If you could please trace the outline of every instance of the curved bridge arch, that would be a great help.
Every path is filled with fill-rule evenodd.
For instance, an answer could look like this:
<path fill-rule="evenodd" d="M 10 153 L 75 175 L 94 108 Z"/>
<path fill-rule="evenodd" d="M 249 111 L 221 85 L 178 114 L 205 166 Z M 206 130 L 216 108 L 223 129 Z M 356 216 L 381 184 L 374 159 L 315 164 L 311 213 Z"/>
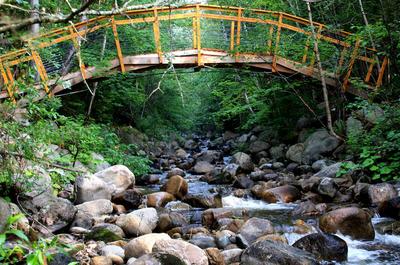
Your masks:
<path fill-rule="evenodd" d="M 21 84 L 29 84 L 27 75 L 32 77 L 32 72 L 37 72 L 38 81 L 30 84 L 34 86 L 41 92 L 41 96 L 52 95 L 88 79 L 106 75 L 116 71 L 126 72 L 156 67 L 165 67 L 171 64 L 181 67 L 195 67 L 227 65 L 248 66 L 277 73 L 298 73 L 315 78 L 320 79 L 313 50 L 313 41 L 319 42 L 324 64 L 324 75 L 329 85 L 350 93 L 366 96 L 369 91 L 378 89 L 384 83 L 388 59 L 379 55 L 378 51 L 371 48 L 361 46 L 361 40 L 344 31 L 331 31 L 324 24 L 314 23 L 317 30 L 317 40 L 313 40 L 308 20 L 281 12 L 206 5 L 190 5 L 177 8 L 160 7 L 151 9 L 128 11 L 125 15 L 103 16 L 52 31 L 26 41 L 26 48 L 0 55 L 0 98 L 9 98 L 14 101 L 22 93 Z M 353 88 L 353 77 L 356 77 L 357 87 L 363 86 L 363 90 Z"/>

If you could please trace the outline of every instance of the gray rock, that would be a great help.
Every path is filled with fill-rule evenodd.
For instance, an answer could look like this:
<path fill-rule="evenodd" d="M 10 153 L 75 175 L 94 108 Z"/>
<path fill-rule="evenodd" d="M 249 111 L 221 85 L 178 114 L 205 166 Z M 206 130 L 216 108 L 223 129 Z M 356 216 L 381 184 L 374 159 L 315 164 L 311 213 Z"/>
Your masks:
<path fill-rule="evenodd" d="M 124 230 L 125 234 L 133 236 L 138 236 L 151 233 L 156 227 L 158 222 L 158 218 L 157 211 L 153 208 L 146 208 L 137 210 L 125 215 L 122 215 L 117 218 L 116 224 Z"/>
<path fill-rule="evenodd" d="M 377 184 L 369 186 L 368 191 L 369 198 L 369 202 L 375 205 L 376 205 L 383 202 L 388 201 L 398 196 L 398 193 L 394 186 L 388 183 L 379 183 L 381 184 Z"/>
<path fill-rule="evenodd" d="M 234 248 L 234 249 L 225 250 L 220 253 L 224 256 L 224 261 L 226 265 L 235 263 L 240 262 L 240 258 L 243 252 L 243 250 L 238 248 Z"/>
<path fill-rule="evenodd" d="M 249 152 L 254 154 L 259 152 L 268 150 L 270 147 L 271 146 L 267 143 L 263 141 L 255 141 L 251 143 L 249 147 Z"/>
<path fill-rule="evenodd" d="M 115 255 L 120 257 L 124 259 L 125 257 L 125 253 L 124 249 L 119 246 L 113 245 L 105 245 L 101 250 L 101 254 L 102 256 L 106 256 Z"/>
<path fill-rule="evenodd" d="M 254 169 L 254 165 L 252 161 L 250 156 L 247 154 L 242 152 L 238 152 L 233 155 L 232 163 L 238 164 L 240 169 L 246 172 L 250 172 Z"/>
<path fill-rule="evenodd" d="M 288 151 L 286 153 L 286 158 L 296 163 L 301 164 L 304 150 L 304 144 L 300 143 L 299 143 L 289 147 Z"/>
<path fill-rule="evenodd" d="M 305 148 L 303 153 L 302 162 L 306 164 L 310 164 L 322 157 L 322 155 L 328 154 L 336 149 L 339 145 L 339 140 L 335 137 L 330 135 L 327 131 L 323 129 L 324 130 L 319 130 L 310 135 L 307 139 L 304 144 Z"/>
<path fill-rule="evenodd" d="M 335 197 L 336 194 L 338 190 L 338 187 L 332 178 L 326 177 L 322 179 L 318 187 L 318 193 L 322 195 L 327 196 L 331 198 Z"/>
<path fill-rule="evenodd" d="M 12 214 L 11 209 L 9 203 L 4 200 L 4 199 L 0 197 L 0 233 L 3 232 L 7 223 L 7 221 L 9 217 Z"/>
<path fill-rule="evenodd" d="M 206 161 L 198 161 L 195 165 L 193 169 L 194 172 L 198 174 L 205 174 L 211 172 L 215 167 L 213 165 Z"/>
<path fill-rule="evenodd" d="M 143 235 L 139 237 L 133 239 L 129 241 L 127 245 L 124 247 L 125 251 L 125 256 L 128 258 L 134 257 L 137 258 L 143 255 L 147 254 L 152 253 L 152 250 L 155 243 L 160 240 L 167 240 L 171 239 L 170 236 L 164 233 L 153 233 L 151 234 Z"/>
<path fill-rule="evenodd" d="M 218 161 L 222 158 L 222 154 L 220 151 L 212 150 L 208 150 L 203 152 L 197 157 L 196 161 L 205 161 L 209 163 L 214 163 Z"/>
<path fill-rule="evenodd" d="M 135 184 L 135 177 L 133 173 L 125 166 L 121 165 L 117 165 L 110 167 L 94 174 L 94 176 L 105 182 L 112 190 L 113 194 L 125 191 L 127 188 Z"/>
<path fill-rule="evenodd" d="M 230 179 L 234 179 L 234 178 L 237 174 L 239 167 L 239 165 L 231 163 L 227 165 L 226 165 L 223 170 L 222 173 L 224 176 Z"/>
<path fill-rule="evenodd" d="M 199 233 L 192 236 L 193 237 L 189 240 L 189 244 L 190 243 L 197 246 L 201 248 L 201 249 L 212 248 L 216 247 L 216 243 L 214 237 L 209 235 Z"/>
<path fill-rule="evenodd" d="M 363 125 L 361 121 L 351 116 L 346 120 L 346 135 L 348 136 L 352 135 L 354 137 L 361 135 L 363 131 Z"/>
<path fill-rule="evenodd" d="M 335 178 L 337 173 L 340 169 L 342 164 L 343 163 L 339 162 L 332 165 L 325 167 L 321 170 L 315 174 L 314 175 L 315 177 L 324 178 Z"/>
<path fill-rule="evenodd" d="M 236 241 L 235 239 L 236 235 L 235 233 L 229 230 L 223 230 L 221 231 L 217 231 L 216 234 L 216 241 L 218 248 L 223 249 Z"/>
<path fill-rule="evenodd" d="M 76 200 L 78 204 L 99 199 L 104 199 L 111 200 L 113 189 L 105 182 L 99 178 L 93 175 L 88 174 L 84 175 L 78 176 L 75 183 L 76 187 Z"/>
<path fill-rule="evenodd" d="M 356 111 L 356 115 L 367 122 L 374 124 L 375 124 L 381 119 L 384 117 L 384 110 L 377 105 L 375 104 L 369 104 L 368 106 L 360 110 Z"/>
<path fill-rule="evenodd" d="M 189 265 L 186 263 L 180 258 L 175 255 L 174 255 L 167 253 L 150 253 L 152 254 L 147 254 L 142 256 L 138 259 L 136 259 L 131 262 L 128 261 L 128 265 Z"/>
<path fill-rule="evenodd" d="M 178 257 L 186 263 L 184 264 L 197 265 L 208 265 L 208 258 L 204 250 L 194 245 L 189 243 L 182 240 L 171 239 L 169 240 L 160 240 L 155 243 L 153 247 L 153 252 L 158 252 L 170 254 Z"/>
<path fill-rule="evenodd" d="M 253 217 L 246 221 L 239 231 L 239 235 L 240 235 L 246 240 L 248 244 L 251 244 L 256 241 L 256 239 L 264 235 L 271 234 L 275 233 L 274 232 L 274 228 L 272 224 L 269 220 Z"/>
<path fill-rule="evenodd" d="M 110 200 L 102 199 L 98 199 L 100 200 L 96 200 L 87 202 L 77 205 L 76 204 L 76 209 L 79 211 L 86 213 L 93 216 L 98 216 L 105 215 L 109 214 L 113 212 L 113 208 L 112 204 Z"/>
<path fill-rule="evenodd" d="M 283 144 L 280 145 L 271 147 L 269 151 L 270 154 L 272 159 L 275 160 L 280 160 L 284 158 L 285 156 L 285 145 Z"/>
<path fill-rule="evenodd" d="M 318 263 L 312 256 L 310 253 L 304 251 L 294 247 L 277 242 L 275 242 L 268 240 L 263 240 L 254 243 L 243 252 L 241 256 L 241 265 L 280 265 L 284 264 L 297 265 L 317 265 Z"/>

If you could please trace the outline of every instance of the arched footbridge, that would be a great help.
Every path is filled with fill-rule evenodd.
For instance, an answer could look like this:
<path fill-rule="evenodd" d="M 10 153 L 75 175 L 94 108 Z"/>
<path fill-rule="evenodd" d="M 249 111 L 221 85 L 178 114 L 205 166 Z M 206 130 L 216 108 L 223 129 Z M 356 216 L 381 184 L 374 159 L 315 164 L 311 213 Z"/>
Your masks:
<path fill-rule="evenodd" d="M 307 19 L 281 12 L 206 5 L 189 5 L 182 7 L 162 7 L 129 11 L 120 15 L 101 16 L 79 23 L 57 29 L 33 38 L 26 39 L 25 48 L 0 55 L 0 99 L 10 98 L 14 102 L 24 94 L 28 88 L 37 90 L 41 96 L 53 95 L 87 80 L 106 76 L 118 71 L 124 72 L 172 66 L 177 67 L 212 67 L 225 66 L 248 67 L 285 75 L 300 74 L 314 78 L 320 79 L 314 52 L 314 41 L 318 41 L 324 75 L 328 84 L 334 89 L 340 88 L 344 91 L 363 96 L 381 87 L 387 78 L 388 59 L 376 50 L 368 47 L 363 40 L 345 31 L 333 30 L 322 24 L 315 22 L 316 39 L 312 36 L 311 25 Z"/>

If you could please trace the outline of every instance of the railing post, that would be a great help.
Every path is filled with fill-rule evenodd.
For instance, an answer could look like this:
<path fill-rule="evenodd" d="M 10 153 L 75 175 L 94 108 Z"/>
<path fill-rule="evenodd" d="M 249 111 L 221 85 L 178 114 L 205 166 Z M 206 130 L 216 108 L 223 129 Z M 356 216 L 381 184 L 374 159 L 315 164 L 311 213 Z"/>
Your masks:
<path fill-rule="evenodd" d="M 5 70 L 3 65 L 1 61 L 0 62 L 0 70 L 2 77 L 4 81 L 4 85 L 6 86 L 7 92 L 11 100 L 15 105 L 16 103 L 16 102 L 13 91 L 12 84 L 11 80 L 8 80 L 8 78 Z"/>
<path fill-rule="evenodd" d="M 281 13 L 279 13 L 279 17 L 278 24 L 276 40 L 274 54 L 273 53 L 272 68 L 272 72 L 277 72 L 276 67 L 277 69 L 276 59 L 277 61 L 277 55 L 279 48 L 279 46 L 281 31 L 283 16 L 283 14 Z"/>
<path fill-rule="evenodd" d="M 385 57 L 385 58 L 381 67 L 379 74 L 378 79 L 376 83 L 376 89 L 378 89 L 382 84 L 385 71 L 387 66 L 389 62 L 388 57 Z"/>
<path fill-rule="evenodd" d="M 351 75 L 354 64 L 357 57 L 358 51 L 360 45 L 360 41 L 359 38 L 356 42 L 350 61 L 347 73 L 344 80 L 343 87 L 344 92 L 346 92 L 348 88 L 349 84 L 349 79 Z"/>
<path fill-rule="evenodd" d="M 374 66 L 375 66 L 375 62 L 370 63 L 370 66 L 369 66 L 367 74 L 364 80 L 367 84 L 370 80 Z"/>
<path fill-rule="evenodd" d="M 77 39 L 77 37 L 75 38 L 76 37 L 72 38 L 73 43 L 74 47 L 77 52 L 76 53 L 78 60 L 79 65 L 81 74 L 83 79 L 86 80 L 86 69 L 85 64 L 84 64 L 81 56 L 81 52 L 80 45 Z M 70 34 L 72 35 L 76 34 L 75 33 L 73 29 L 72 26 L 68 29 L 70 30 Z"/>
<path fill-rule="evenodd" d="M 267 52 L 269 55 L 272 54 L 271 47 L 272 49 L 272 40 L 274 31 L 274 27 L 275 26 L 271 25 L 269 31 L 269 38 L 267 42 L 268 49 Z"/>
<path fill-rule="evenodd" d="M 31 46 L 31 50 L 32 56 L 37 68 L 40 78 L 41 79 L 43 83 L 43 88 L 50 98 L 51 97 L 47 82 L 48 82 L 48 78 L 47 73 L 44 66 L 40 56 L 37 52 L 33 46 Z"/>
<path fill-rule="evenodd" d="M 119 60 L 121 71 L 123 73 L 125 73 L 125 68 L 123 60 L 123 57 L 120 45 L 119 37 L 118 36 L 117 25 L 116 25 L 114 16 L 112 16 L 111 21 L 114 38 L 116 46 L 118 58 Z"/>
<path fill-rule="evenodd" d="M 231 23 L 230 39 L 230 50 L 232 53 L 235 47 L 235 23 L 233 20 Z"/>
<path fill-rule="evenodd" d="M 159 27 L 158 12 L 156 7 L 154 10 L 154 18 L 153 29 L 154 37 L 155 41 L 156 51 L 158 55 L 160 64 L 163 62 L 162 53 L 162 51 L 160 39 L 160 31 Z"/>
<path fill-rule="evenodd" d="M 200 9 L 200 5 L 196 5 L 196 41 L 198 53 L 198 61 L 197 59 L 198 66 L 202 66 L 203 64 L 202 60 L 201 45 L 201 24 Z"/>
<path fill-rule="evenodd" d="M 242 8 L 239 8 L 238 11 L 237 27 L 236 42 L 236 47 L 237 51 L 235 55 L 236 59 L 234 60 L 238 61 L 238 57 L 240 54 L 239 50 L 241 42 L 241 28 L 242 12 Z"/>

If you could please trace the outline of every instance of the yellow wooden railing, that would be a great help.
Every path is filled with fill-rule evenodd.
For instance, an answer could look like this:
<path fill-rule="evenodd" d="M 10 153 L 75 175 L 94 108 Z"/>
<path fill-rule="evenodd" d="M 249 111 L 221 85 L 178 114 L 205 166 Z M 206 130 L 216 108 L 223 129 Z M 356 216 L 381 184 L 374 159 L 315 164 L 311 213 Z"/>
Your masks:
<path fill-rule="evenodd" d="M 169 42 L 187 41 L 191 43 L 176 50 L 191 50 L 197 53 L 196 66 L 220 62 L 220 59 L 206 60 L 206 51 L 220 51 L 233 58 L 228 64 L 236 63 L 239 65 L 260 63 L 260 58 L 264 58 L 263 64 L 268 64 L 272 72 L 279 72 L 283 69 L 319 78 L 315 65 L 315 59 L 313 49 L 313 41 L 319 41 L 322 53 L 327 50 L 326 60 L 330 65 L 325 70 L 324 76 L 333 80 L 330 84 L 337 84 L 345 91 L 352 87 L 353 77 L 363 81 L 366 90 L 379 88 L 384 81 L 388 60 L 385 56 L 379 55 L 378 51 L 361 45 L 361 40 L 344 31 L 332 31 L 323 24 L 314 23 L 317 33 L 317 40 L 313 40 L 308 20 L 281 12 L 206 5 L 190 5 L 177 8 L 161 7 L 150 9 L 129 11 L 122 15 L 102 16 L 54 30 L 33 38 L 26 39 L 26 48 L 0 55 L 0 80 L 1 98 L 9 98 L 15 102 L 17 96 L 22 93 L 21 84 L 28 83 L 28 72 L 33 70 L 37 72 L 34 85 L 38 89 L 42 89 L 51 96 L 53 88 L 65 73 L 50 73 L 45 65 L 56 59 L 45 59 L 48 51 L 52 57 L 51 49 L 57 47 L 58 54 L 66 53 L 72 46 L 75 50 L 83 49 L 80 45 L 84 42 L 87 48 L 95 47 L 93 38 L 88 37 L 100 31 L 113 33 L 114 41 L 111 50 L 115 49 L 120 71 L 126 72 L 126 56 L 135 55 L 124 51 L 152 43 L 152 51 L 138 52 L 144 54 L 156 53 L 159 65 L 171 63 L 166 55 L 174 52 L 165 42 L 167 37 Z M 151 30 L 151 39 L 135 40 L 126 35 L 126 27 L 138 27 L 140 33 L 145 27 Z M 83 58 L 79 52 L 78 57 L 78 70 L 83 80 L 88 80 L 90 63 Z M 191 30 L 190 37 L 179 33 L 179 28 Z M 160 27 L 168 25 L 168 35 Z M 245 48 L 250 45 L 257 46 L 254 50 Z M 257 44 L 254 39 L 262 39 Z M 141 60 L 139 64 L 144 65 L 145 61 Z"/>

